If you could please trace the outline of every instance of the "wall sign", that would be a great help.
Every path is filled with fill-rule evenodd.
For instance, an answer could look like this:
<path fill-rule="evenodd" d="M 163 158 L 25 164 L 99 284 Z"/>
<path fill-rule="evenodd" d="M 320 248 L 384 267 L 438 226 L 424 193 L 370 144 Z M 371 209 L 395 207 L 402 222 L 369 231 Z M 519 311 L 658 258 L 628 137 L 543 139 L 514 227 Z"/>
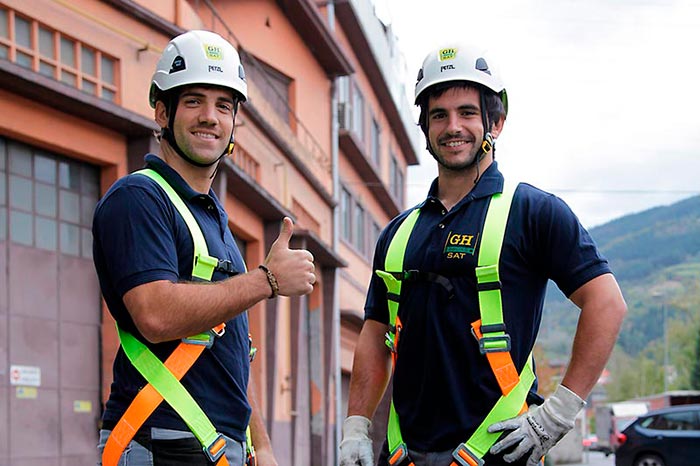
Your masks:
<path fill-rule="evenodd" d="M 10 384 L 14 386 L 24 386 L 41 387 L 41 371 L 40 367 L 33 366 L 11 365 L 10 368 Z"/>

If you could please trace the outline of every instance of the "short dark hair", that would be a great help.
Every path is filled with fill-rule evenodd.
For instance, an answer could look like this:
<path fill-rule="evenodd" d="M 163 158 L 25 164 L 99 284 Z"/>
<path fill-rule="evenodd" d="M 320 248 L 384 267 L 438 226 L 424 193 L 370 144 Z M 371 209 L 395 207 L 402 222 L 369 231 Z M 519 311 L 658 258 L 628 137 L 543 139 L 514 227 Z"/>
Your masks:
<path fill-rule="evenodd" d="M 468 81 L 449 81 L 436 84 L 430 87 L 421 93 L 418 102 L 420 108 L 419 125 L 425 136 L 428 137 L 428 102 L 431 97 L 436 98 L 441 96 L 451 88 L 468 89 L 475 89 L 484 97 L 486 112 L 490 125 L 492 125 L 502 117 L 505 118 L 506 114 L 503 103 L 499 95 L 490 89 L 478 84 Z"/>

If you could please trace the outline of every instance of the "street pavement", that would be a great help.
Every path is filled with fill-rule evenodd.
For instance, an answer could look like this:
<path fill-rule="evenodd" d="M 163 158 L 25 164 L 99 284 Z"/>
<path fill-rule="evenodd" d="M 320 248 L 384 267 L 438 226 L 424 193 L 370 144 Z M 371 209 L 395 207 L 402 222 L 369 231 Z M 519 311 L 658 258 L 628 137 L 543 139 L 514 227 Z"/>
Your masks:
<path fill-rule="evenodd" d="M 578 463 L 568 463 L 567 466 L 614 466 L 615 462 L 615 458 L 613 454 L 606 457 L 603 453 L 594 451 L 588 452 L 584 451 L 583 456 L 582 462 Z"/>

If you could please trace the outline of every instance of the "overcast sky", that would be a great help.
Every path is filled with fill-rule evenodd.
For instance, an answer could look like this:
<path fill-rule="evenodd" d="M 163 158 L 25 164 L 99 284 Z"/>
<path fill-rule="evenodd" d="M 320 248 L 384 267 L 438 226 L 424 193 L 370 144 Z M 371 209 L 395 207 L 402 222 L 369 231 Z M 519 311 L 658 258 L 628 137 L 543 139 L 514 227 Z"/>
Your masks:
<path fill-rule="evenodd" d="M 501 72 L 509 95 L 510 109 L 505 129 L 497 143 L 497 160 L 504 175 L 521 179 L 560 196 L 571 206 L 586 227 L 592 227 L 627 214 L 700 194 L 700 9 L 700 0 L 374 0 L 379 15 L 390 23 L 406 60 L 406 80 L 411 94 L 416 74 L 426 54 L 449 40 L 480 44 Z M 437 172 L 433 158 L 422 150 L 420 166 L 408 169 L 408 204 L 421 202 Z"/>

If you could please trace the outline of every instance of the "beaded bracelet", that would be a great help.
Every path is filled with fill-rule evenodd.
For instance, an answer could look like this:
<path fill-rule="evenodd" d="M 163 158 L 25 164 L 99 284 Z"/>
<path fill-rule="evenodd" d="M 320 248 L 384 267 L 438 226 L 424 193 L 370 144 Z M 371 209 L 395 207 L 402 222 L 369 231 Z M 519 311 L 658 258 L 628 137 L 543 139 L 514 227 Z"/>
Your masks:
<path fill-rule="evenodd" d="M 268 299 L 275 298 L 279 293 L 279 286 L 276 278 L 270 270 L 264 265 L 260 265 L 257 267 L 265 272 L 265 273 L 272 292 Z"/>

